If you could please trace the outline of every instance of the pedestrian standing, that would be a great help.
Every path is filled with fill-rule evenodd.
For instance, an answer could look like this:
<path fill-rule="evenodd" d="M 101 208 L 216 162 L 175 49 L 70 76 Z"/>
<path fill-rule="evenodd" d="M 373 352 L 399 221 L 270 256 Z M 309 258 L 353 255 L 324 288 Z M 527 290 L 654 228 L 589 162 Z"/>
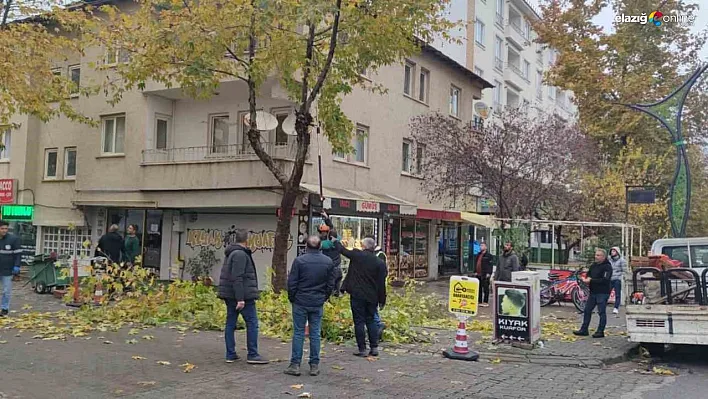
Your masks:
<path fill-rule="evenodd" d="M 321 249 L 323 254 L 327 256 L 333 261 L 335 277 L 333 292 L 335 296 L 341 296 L 341 287 L 343 276 L 341 265 L 341 255 L 338 249 L 335 247 L 334 242 L 337 238 L 337 233 L 329 216 L 323 209 L 321 215 L 323 216 L 325 223 L 319 226 L 318 229 L 319 237 L 321 241 Z"/>
<path fill-rule="evenodd" d="M 584 309 L 584 319 L 581 328 L 573 333 L 579 336 L 585 336 L 589 335 L 588 330 L 594 308 L 597 306 L 600 320 L 598 328 L 592 336 L 595 338 L 603 338 L 607 320 L 606 313 L 606 308 L 611 289 L 611 279 L 613 272 L 612 266 L 608 260 L 607 253 L 604 249 L 598 248 L 595 253 L 595 261 L 591 266 L 586 276 L 581 278 L 583 282 L 589 285 L 590 289 L 590 293 Z"/>
<path fill-rule="evenodd" d="M 379 312 L 377 307 L 374 317 L 374 321 L 378 327 L 378 337 L 380 343 L 383 337 L 383 333 L 386 327 L 385 323 L 381 320 Z M 375 253 L 376 257 L 383 261 L 386 268 L 386 277 L 388 272 L 387 255 L 383 251 L 381 247 L 377 245 L 375 249 Z M 372 239 L 375 238 L 372 236 L 368 236 Z"/>
<path fill-rule="evenodd" d="M 141 247 L 140 242 L 137 236 L 138 229 L 137 225 L 132 224 L 127 227 L 127 235 L 125 239 L 124 247 L 124 251 L 126 258 L 126 262 L 130 263 L 131 265 L 135 264 L 136 259 L 141 253 Z"/>
<path fill-rule="evenodd" d="M 615 295 L 613 314 L 618 315 L 622 296 L 622 286 L 624 274 L 627 267 L 627 263 L 625 259 L 622 255 L 618 247 L 613 247 L 610 252 L 610 258 L 609 260 L 612 266 L 613 271 L 611 279 L 611 285 Z"/>
<path fill-rule="evenodd" d="M 511 242 L 506 242 L 503 248 L 503 252 L 499 259 L 496 271 L 494 277 L 494 281 L 499 281 L 510 282 L 512 277 L 512 272 L 520 271 L 520 266 L 519 259 L 513 249 L 513 246 Z"/>
<path fill-rule="evenodd" d="M 23 251 L 21 245 L 19 237 L 9 233 L 9 223 L 0 219 L 0 282 L 2 285 L 2 295 L 0 303 L 0 317 L 6 317 L 9 313 L 12 288 L 12 278 L 20 273 L 21 260 Z"/>
<path fill-rule="evenodd" d="M 333 292 L 334 280 L 334 266 L 332 260 L 323 254 L 320 248 L 321 242 L 319 236 L 309 236 L 306 242 L 306 252 L 293 261 L 288 278 L 288 298 L 292 305 L 293 324 L 294 328 L 290 366 L 285 370 L 285 374 L 296 376 L 301 376 L 300 367 L 302 359 L 306 324 L 309 324 L 310 347 L 309 354 L 310 376 L 319 376 L 321 325 L 323 313 L 323 306 Z"/>
<path fill-rule="evenodd" d="M 105 256 L 111 263 L 119 264 L 123 260 L 124 248 L 124 240 L 118 232 L 120 226 L 114 224 L 109 227 L 108 232 L 101 237 L 95 250 L 94 256 Z"/>
<path fill-rule="evenodd" d="M 480 252 L 474 257 L 475 275 L 480 280 L 479 302 L 480 306 L 485 307 L 489 306 L 490 280 L 493 270 L 493 256 L 488 252 L 486 243 L 482 243 L 480 246 Z"/>
<path fill-rule="evenodd" d="M 368 331 L 370 350 L 368 356 L 378 356 L 378 342 L 379 328 L 374 318 L 378 308 L 383 310 L 386 300 L 386 279 L 387 271 L 384 262 L 375 255 L 376 242 L 371 238 L 367 237 L 362 240 L 363 250 L 349 250 L 336 240 L 336 244 L 342 255 L 350 259 L 348 272 L 343 284 L 343 289 L 351 295 L 351 306 L 358 349 L 353 355 L 366 358 L 366 335 Z"/>
<path fill-rule="evenodd" d="M 248 232 L 242 229 L 237 229 L 232 236 L 236 244 L 227 246 L 224 262 L 221 270 L 218 296 L 225 301 L 227 312 L 225 331 L 226 357 L 226 363 L 232 363 L 239 358 L 235 349 L 235 332 L 239 313 L 243 316 L 246 324 L 247 358 L 247 364 L 268 364 L 267 360 L 258 353 L 258 319 L 256 305 L 256 301 L 259 297 L 257 271 L 252 257 L 252 253 L 247 244 Z"/>

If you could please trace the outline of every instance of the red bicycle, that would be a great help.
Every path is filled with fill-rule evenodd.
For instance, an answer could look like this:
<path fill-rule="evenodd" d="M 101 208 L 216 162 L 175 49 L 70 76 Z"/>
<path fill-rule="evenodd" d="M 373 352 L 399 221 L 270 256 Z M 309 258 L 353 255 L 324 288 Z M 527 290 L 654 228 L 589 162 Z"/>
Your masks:
<path fill-rule="evenodd" d="M 541 288 L 540 295 L 541 306 L 544 307 L 556 302 L 560 302 L 569 296 L 579 313 L 584 311 L 586 301 L 589 295 L 589 287 L 578 278 L 586 273 L 582 268 L 566 278 L 561 279 L 559 275 L 552 273 L 548 275 L 548 280 L 541 280 L 540 283 Z"/>

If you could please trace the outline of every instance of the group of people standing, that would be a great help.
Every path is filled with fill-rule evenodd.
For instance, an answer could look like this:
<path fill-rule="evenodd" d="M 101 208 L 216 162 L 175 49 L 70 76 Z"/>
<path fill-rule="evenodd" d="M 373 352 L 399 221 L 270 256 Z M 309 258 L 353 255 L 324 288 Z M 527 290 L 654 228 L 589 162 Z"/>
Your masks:
<path fill-rule="evenodd" d="M 319 235 L 309 236 L 306 241 L 306 252 L 295 259 L 289 272 L 287 286 L 288 298 L 292 305 L 293 329 L 292 353 L 290 363 L 284 373 L 300 377 L 306 326 L 309 325 L 310 348 L 309 353 L 310 376 L 319 375 L 321 326 L 324 304 L 333 295 L 349 294 L 357 346 L 356 357 L 379 356 L 378 346 L 384 327 L 377 312 L 386 305 L 386 287 L 387 267 L 374 238 L 368 236 L 362 240 L 362 249 L 348 249 L 342 245 L 328 215 L 322 211 L 326 223 L 318 227 Z M 239 359 L 235 349 L 235 332 L 238 316 L 242 315 L 246 323 L 247 364 L 265 364 L 269 362 L 258 351 L 258 318 L 255 304 L 259 296 L 256 267 L 247 244 L 249 234 L 244 230 L 237 230 L 232 237 L 237 242 L 226 249 L 226 256 L 221 270 L 218 296 L 224 300 L 227 308 L 227 316 L 225 332 L 226 362 L 231 363 Z M 348 258 L 350 262 L 346 278 L 342 279 L 341 256 Z"/>
<path fill-rule="evenodd" d="M 498 281 L 511 282 L 512 272 L 520 271 L 525 269 L 525 265 L 522 264 L 513 249 L 513 244 L 510 242 L 506 242 L 503 247 L 503 252 L 499 257 L 496 269 L 494 267 L 494 258 L 488 251 L 486 243 L 481 243 L 479 252 L 472 257 L 472 264 L 474 268 L 474 276 L 479 279 L 480 283 L 479 297 L 478 301 L 480 306 L 485 307 L 489 306 L 489 296 L 492 276 L 494 281 Z"/>
<path fill-rule="evenodd" d="M 94 253 L 96 257 L 101 256 L 105 257 L 110 261 L 117 264 L 124 263 L 131 264 L 135 264 L 137 258 L 141 253 L 141 246 L 139 238 L 137 237 L 138 229 L 137 225 L 132 224 L 128 225 L 125 238 L 122 237 L 119 232 L 119 226 L 113 223 L 109 228 L 107 233 L 100 238 Z"/>

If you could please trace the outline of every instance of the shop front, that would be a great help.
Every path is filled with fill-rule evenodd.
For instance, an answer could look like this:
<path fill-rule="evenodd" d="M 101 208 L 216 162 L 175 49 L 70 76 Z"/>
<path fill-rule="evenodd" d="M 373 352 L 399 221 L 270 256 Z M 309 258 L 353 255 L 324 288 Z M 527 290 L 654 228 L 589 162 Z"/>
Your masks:
<path fill-rule="evenodd" d="M 483 215 L 474 213 L 461 212 L 461 217 L 463 221 L 461 242 L 462 244 L 462 270 L 463 274 L 468 274 L 473 272 L 474 266 L 472 263 L 475 255 L 479 254 L 481 243 L 487 244 L 489 252 L 495 255 L 495 245 L 491 242 L 492 238 L 492 231 L 495 225 L 493 218 L 487 215 Z"/>
<path fill-rule="evenodd" d="M 119 229 L 118 233 L 125 238 L 127 235 L 128 226 L 132 225 L 136 227 L 136 235 L 141 246 L 142 263 L 143 267 L 150 269 L 159 274 L 161 266 L 161 257 L 163 233 L 163 211 L 158 209 L 141 209 L 107 208 L 109 209 L 98 209 L 99 228 L 105 233 L 111 225 L 117 225 Z"/>

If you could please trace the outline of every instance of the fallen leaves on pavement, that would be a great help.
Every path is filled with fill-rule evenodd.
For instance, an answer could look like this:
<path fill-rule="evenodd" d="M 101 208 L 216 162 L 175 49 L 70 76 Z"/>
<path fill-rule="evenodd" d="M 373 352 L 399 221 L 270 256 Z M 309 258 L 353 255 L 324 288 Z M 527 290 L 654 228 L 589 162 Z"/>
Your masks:
<path fill-rule="evenodd" d="M 144 360 L 147 358 L 140 356 L 132 356 L 132 359 L 135 360 Z"/>
<path fill-rule="evenodd" d="M 303 393 L 299 395 L 298 394 L 298 398 L 312 398 L 312 394 L 308 392 L 304 392 L 306 393 Z"/>
<path fill-rule="evenodd" d="M 659 367 L 653 367 L 652 372 L 655 374 L 659 375 L 672 376 L 676 374 L 672 371 L 671 370 Z"/>
<path fill-rule="evenodd" d="M 135 339 L 130 339 L 132 340 L 126 340 L 126 344 L 136 344 L 139 342 Z"/>
<path fill-rule="evenodd" d="M 154 336 L 150 335 L 146 335 L 142 337 L 145 340 L 153 340 L 154 338 Z"/>
<path fill-rule="evenodd" d="M 378 360 L 378 358 L 372 356 L 368 356 L 366 359 L 370 362 L 374 362 Z"/>
<path fill-rule="evenodd" d="M 113 342 L 109 340 L 105 340 L 107 341 L 103 341 L 103 344 L 107 344 L 108 345 L 113 344 Z"/>
<path fill-rule="evenodd" d="M 341 366 L 337 365 L 333 365 L 332 368 L 332 369 L 337 370 L 344 370 L 345 368 Z"/>
<path fill-rule="evenodd" d="M 160 365 L 167 366 L 172 364 L 168 361 L 157 361 L 156 363 Z"/>
<path fill-rule="evenodd" d="M 137 383 L 139 384 L 137 385 L 146 386 L 152 386 L 156 385 L 156 381 L 142 381 Z"/>
<path fill-rule="evenodd" d="M 291 385 L 290 388 L 295 389 L 302 389 L 304 386 L 304 384 L 293 384 L 295 385 Z"/>
<path fill-rule="evenodd" d="M 188 362 L 186 362 L 183 364 L 179 366 L 183 368 L 183 372 L 185 373 L 189 373 L 196 368 L 198 367 Z"/>
<path fill-rule="evenodd" d="M 501 363 L 501 359 L 499 358 L 498 358 L 491 360 L 490 363 L 495 364 L 499 364 Z"/>

